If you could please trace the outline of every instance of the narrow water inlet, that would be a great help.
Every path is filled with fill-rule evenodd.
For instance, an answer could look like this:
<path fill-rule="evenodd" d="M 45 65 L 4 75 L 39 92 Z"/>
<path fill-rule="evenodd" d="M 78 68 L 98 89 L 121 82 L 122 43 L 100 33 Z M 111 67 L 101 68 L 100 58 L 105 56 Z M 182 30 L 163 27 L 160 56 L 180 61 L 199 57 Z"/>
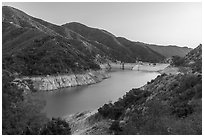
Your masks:
<path fill-rule="evenodd" d="M 66 88 L 62 89 L 55 90 L 54 92 L 45 92 L 43 93 L 46 101 L 46 105 L 44 109 L 44 111 L 47 115 L 49 117 L 63 117 L 63 116 L 83 111 L 96 109 L 102 106 L 102 105 L 111 101 L 115 101 L 119 98 L 123 96 L 127 92 L 133 88 L 138 88 L 155 78 L 160 74 L 156 72 L 150 72 L 134 71 L 126 70 L 124 71 L 120 71 L 112 72 L 110 73 L 111 77 L 108 79 L 103 80 L 103 81 L 96 84 L 83 86 Z"/>

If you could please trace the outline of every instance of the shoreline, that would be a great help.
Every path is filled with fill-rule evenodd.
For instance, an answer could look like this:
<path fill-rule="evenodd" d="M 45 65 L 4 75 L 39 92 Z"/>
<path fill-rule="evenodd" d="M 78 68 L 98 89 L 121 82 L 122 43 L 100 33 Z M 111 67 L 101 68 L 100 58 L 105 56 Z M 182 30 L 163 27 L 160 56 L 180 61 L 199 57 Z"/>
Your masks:
<path fill-rule="evenodd" d="M 179 68 L 177 67 L 169 66 L 163 69 L 164 70 L 159 70 L 158 73 L 163 74 L 172 75 L 176 75 L 180 73 L 179 70 Z"/>
<path fill-rule="evenodd" d="M 102 81 L 103 80 L 111 77 L 110 72 L 125 71 L 132 71 L 151 72 L 156 72 L 162 74 L 164 73 L 169 74 L 173 73 L 176 74 L 178 73 L 178 69 L 176 68 L 172 68 L 169 64 L 157 63 L 155 64 L 157 65 L 153 65 L 150 63 L 141 63 L 143 64 L 138 64 L 133 67 L 132 68 L 133 64 L 131 64 L 131 68 L 133 69 L 127 69 L 115 68 L 107 70 L 107 68 L 103 68 L 100 70 L 95 71 L 93 70 L 78 74 L 68 74 L 56 75 L 38 76 L 30 77 L 26 76 L 21 78 L 16 78 L 14 81 L 16 82 L 25 80 L 30 80 L 34 83 L 32 84 L 34 89 L 40 91 L 51 91 L 51 92 L 55 90 L 64 88 L 73 87 L 79 86 L 88 85 L 94 84 Z M 126 63 L 129 65 L 130 65 L 130 63 Z M 139 71 L 138 69 L 139 67 Z"/>
<path fill-rule="evenodd" d="M 99 122 L 91 122 L 90 124 L 89 120 L 92 119 L 92 121 L 95 119 L 95 114 L 96 116 L 98 112 L 98 108 L 95 109 L 89 110 L 88 110 L 71 114 L 65 115 L 62 118 L 67 121 L 70 125 L 71 126 L 72 134 L 77 135 L 84 135 L 89 134 L 89 130 L 90 131 L 95 127 L 101 127 L 101 125 L 108 126 L 108 124 L 111 122 L 108 120 L 104 120 L 106 119 L 99 120 Z M 169 69 L 168 70 L 172 68 L 171 66 L 167 66 L 161 70 L 155 71 L 151 71 L 145 70 L 147 71 L 142 70 L 140 71 L 147 72 L 157 72 L 161 74 L 168 72 L 165 70 Z M 141 88 L 146 85 L 146 84 L 140 87 Z M 135 71 L 137 70 L 133 70 L 131 71 Z M 157 67 L 156 65 L 155 67 Z"/>
<path fill-rule="evenodd" d="M 110 77 L 109 73 L 103 70 L 99 70 L 97 71 L 91 71 L 80 74 L 67 74 L 55 76 L 49 76 L 39 77 L 41 76 L 34 77 L 30 77 L 18 78 L 14 80 L 16 82 L 25 80 L 30 80 L 34 83 L 32 84 L 34 89 L 40 91 L 52 91 L 63 88 L 79 86 L 86 85 L 94 84 L 99 82 Z"/>

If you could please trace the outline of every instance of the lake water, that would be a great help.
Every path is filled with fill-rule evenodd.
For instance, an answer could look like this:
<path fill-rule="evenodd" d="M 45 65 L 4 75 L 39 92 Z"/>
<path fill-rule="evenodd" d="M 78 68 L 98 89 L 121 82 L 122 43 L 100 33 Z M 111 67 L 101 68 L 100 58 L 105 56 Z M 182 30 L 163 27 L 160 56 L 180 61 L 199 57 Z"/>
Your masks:
<path fill-rule="evenodd" d="M 43 93 L 47 95 L 45 95 L 46 105 L 44 110 L 46 113 L 48 117 L 62 117 L 66 115 L 84 111 L 87 110 L 91 110 L 96 109 L 102 106 L 102 105 L 111 101 L 115 101 L 119 98 L 123 96 L 127 92 L 133 88 L 138 88 L 155 78 L 159 75 L 159 73 L 153 72 L 132 71 L 128 70 L 130 71 L 123 71 L 111 72 L 111 77 L 100 82 L 96 84 L 84 86 L 67 88 L 63 89 L 56 90 L 52 92 L 49 92 Z"/>

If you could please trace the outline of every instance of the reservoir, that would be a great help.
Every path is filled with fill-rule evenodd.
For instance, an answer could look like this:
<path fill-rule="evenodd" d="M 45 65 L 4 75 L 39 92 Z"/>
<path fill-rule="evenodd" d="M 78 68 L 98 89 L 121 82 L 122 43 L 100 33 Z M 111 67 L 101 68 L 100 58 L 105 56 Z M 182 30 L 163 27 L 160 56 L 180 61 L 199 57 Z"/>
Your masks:
<path fill-rule="evenodd" d="M 47 115 L 49 117 L 63 117 L 63 116 L 83 111 L 97 109 L 105 104 L 105 103 L 117 101 L 120 97 L 122 98 L 124 94 L 133 88 L 138 88 L 155 78 L 160 74 L 156 72 L 146 72 L 140 71 L 122 70 L 120 71 L 110 72 L 111 77 L 100 82 L 92 85 L 81 86 L 77 87 L 73 87 L 55 90 L 52 92 L 47 92 L 43 93 L 46 101 L 46 105 L 44 109 L 44 111 Z"/>

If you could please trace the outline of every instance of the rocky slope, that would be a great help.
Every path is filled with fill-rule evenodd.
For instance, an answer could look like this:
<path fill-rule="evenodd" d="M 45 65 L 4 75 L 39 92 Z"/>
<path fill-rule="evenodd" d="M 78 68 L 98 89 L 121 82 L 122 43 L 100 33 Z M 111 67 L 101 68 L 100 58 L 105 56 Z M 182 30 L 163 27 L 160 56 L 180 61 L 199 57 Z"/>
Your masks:
<path fill-rule="evenodd" d="M 98 82 L 102 81 L 102 80 L 110 77 L 110 75 L 104 71 L 92 71 L 81 74 L 76 74 L 66 75 L 68 74 L 63 75 L 51 76 L 39 77 L 41 76 L 35 77 L 25 77 L 18 79 L 18 78 L 13 81 L 17 83 L 18 83 L 21 81 L 32 81 L 34 90 L 47 91 L 54 90 L 62 88 L 78 86 L 85 85 L 93 84 Z"/>
<path fill-rule="evenodd" d="M 185 56 L 185 60 L 190 61 L 188 62 L 192 61 L 197 62 L 195 61 L 202 60 L 202 44 L 200 44 L 200 45 L 196 47 L 196 48 L 192 50 Z"/>
<path fill-rule="evenodd" d="M 191 67 L 194 72 L 197 72 L 202 73 L 202 44 L 200 44 L 200 45 L 191 51 L 184 57 L 185 63 L 185 65 Z"/>

